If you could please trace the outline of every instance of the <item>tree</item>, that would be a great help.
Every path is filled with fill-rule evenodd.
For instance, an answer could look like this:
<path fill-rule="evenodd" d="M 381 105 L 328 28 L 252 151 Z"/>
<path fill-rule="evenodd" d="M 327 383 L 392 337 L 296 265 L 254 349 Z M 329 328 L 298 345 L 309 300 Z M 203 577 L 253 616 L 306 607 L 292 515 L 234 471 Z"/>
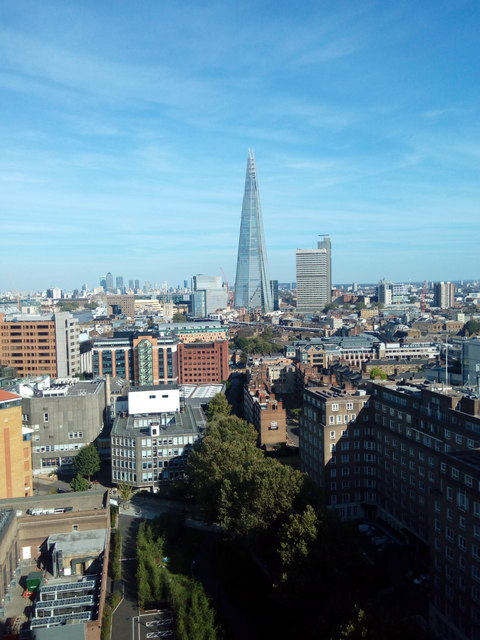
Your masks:
<path fill-rule="evenodd" d="M 134 491 L 133 487 L 132 486 L 122 482 L 117 485 L 118 491 L 120 497 L 123 502 L 127 502 L 132 498 Z"/>
<path fill-rule="evenodd" d="M 233 536 L 252 537 L 270 529 L 277 519 L 281 516 L 288 513 L 293 509 L 294 503 L 302 488 L 305 478 L 304 474 L 271 458 L 256 458 L 252 457 L 225 478 L 220 489 L 218 508 L 218 522 Z"/>
<path fill-rule="evenodd" d="M 375 380 L 373 379 L 379 378 L 382 380 L 386 380 L 388 376 L 387 375 L 385 371 L 379 367 L 373 367 L 370 372 L 370 379 Z"/>
<path fill-rule="evenodd" d="M 296 513 L 289 516 L 288 522 L 283 525 L 279 532 L 280 544 L 278 551 L 282 567 L 286 571 L 293 565 L 307 558 L 311 551 L 311 547 L 316 540 L 318 535 L 318 519 L 314 509 L 311 505 L 307 505 L 305 509 L 302 513 Z M 282 574 L 285 580 L 286 575 Z"/>
<path fill-rule="evenodd" d="M 477 334 L 480 332 L 480 322 L 479 322 L 475 320 L 469 320 L 464 326 L 463 330 L 464 334 L 464 335 L 469 336 Z"/>
<path fill-rule="evenodd" d="M 252 426 L 237 417 L 231 416 L 219 415 L 208 423 L 205 436 L 189 457 L 187 471 L 192 491 L 202 509 L 207 520 L 213 522 L 218 520 L 218 511 L 221 488 L 223 484 L 229 476 L 240 470 L 244 465 L 257 459 L 263 459 L 263 452 L 256 447 L 257 435 Z"/>
<path fill-rule="evenodd" d="M 187 319 L 186 315 L 179 312 L 177 312 L 173 314 L 172 322 L 183 322 L 187 321 Z"/>
<path fill-rule="evenodd" d="M 91 488 L 90 487 L 90 482 L 85 478 L 80 475 L 76 475 L 72 480 L 70 483 L 70 486 L 74 492 L 86 491 Z"/>
<path fill-rule="evenodd" d="M 89 444 L 81 449 L 74 459 L 74 466 L 78 475 L 90 478 L 93 475 L 100 470 L 100 457 L 97 449 L 93 444 Z"/>
<path fill-rule="evenodd" d="M 211 399 L 208 405 L 207 412 L 207 416 L 208 420 L 210 420 L 217 416 L 221 415 L 226 416 L 230 415 L 231 411 L 231 407 L 225 395 L 221 393 L 218 393 Z"/>

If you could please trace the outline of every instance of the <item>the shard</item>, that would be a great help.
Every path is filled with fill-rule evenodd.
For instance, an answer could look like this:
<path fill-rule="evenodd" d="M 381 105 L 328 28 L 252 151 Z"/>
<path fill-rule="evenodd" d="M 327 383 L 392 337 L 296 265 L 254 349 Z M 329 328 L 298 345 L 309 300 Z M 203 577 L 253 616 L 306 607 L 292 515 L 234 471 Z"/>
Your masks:
<path fill-rule="evenodd" d="M 243 200 L 240 231 L 235 286 L 235 308 L 259 309 L 263 312 L 271 311 L 273 307 L 265 244 L 262 218 L 254 153 L 249 149 L 248 156 L 244 196 Z"/>

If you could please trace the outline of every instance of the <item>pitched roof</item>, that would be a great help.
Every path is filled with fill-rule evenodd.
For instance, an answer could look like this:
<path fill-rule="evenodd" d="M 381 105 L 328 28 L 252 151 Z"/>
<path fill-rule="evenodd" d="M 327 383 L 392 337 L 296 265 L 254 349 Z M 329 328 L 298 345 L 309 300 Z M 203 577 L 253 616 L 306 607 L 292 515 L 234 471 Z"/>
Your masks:
<path fill-rule="evenodd" d="M 0 389 L 0 403 L 3 402 L 13 401 L 14 400 L 21 399 L 20 395 L 16 394 Z"/>

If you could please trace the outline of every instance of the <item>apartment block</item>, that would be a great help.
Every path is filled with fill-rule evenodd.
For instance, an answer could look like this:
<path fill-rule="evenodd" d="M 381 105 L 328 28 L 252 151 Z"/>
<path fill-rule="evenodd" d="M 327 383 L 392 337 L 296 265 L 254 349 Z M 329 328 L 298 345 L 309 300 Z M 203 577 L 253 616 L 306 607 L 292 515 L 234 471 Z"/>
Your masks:
<path fill-rule="evenodd" d="M 31 445 L 28 434 L 23 435 L 22 422 L 21 396 L 0 389 L 0 499 L 21 497 L 32 495 Z"/>
<path fill-rule="evenodd" d="M 323 487 L 328 497 L 328 503 L 339 511 L 340 515 L 345 518 L 355 518 L 361 515 L 360 503 L 375 489 L 375 460 L 372 456 L 375 448 L 370 435 L 367 423 L 369 417 L 366 408 L 369 398 L 365 391 L 343 390 L 337 387 L 315 387 L 304 389 L 303 410 L 299 435 L 301 469 L 311 476 L 318 486 Z"/>
<path fill-rule="evenodd" d="M 430 625 L 436 636 L 447 639 L 464 640 L 480 639 L 480 460 L 477 451 L 480 447 L 480 396 L 467 389 L 454 389 L 438 385 L 375 383 L 363 399 L 366 403 L 352 421 L 346 408 L 339 407 L 350 400 L 330 397 L 335 390 L 305 389 L 300 438 L 301 465 L 325 490 L 327 501 L 344 518 L 366 517 L 381 520 L 397 531 L 399 537 L 414 548 L 429 561 L 431 581 L 430 604 Z"/>
<path fill-rule="evenodd" d="M 19 377 L 42 374 L 47 374 L 53 377 L 67 377 L 80 371 L 79 329 L 77 320 L 71 314 L 63 312 L 44 316 L 36 316 L 19 314 L 8 317 L 0 313 L 0 363 L 15 368 Z"/>

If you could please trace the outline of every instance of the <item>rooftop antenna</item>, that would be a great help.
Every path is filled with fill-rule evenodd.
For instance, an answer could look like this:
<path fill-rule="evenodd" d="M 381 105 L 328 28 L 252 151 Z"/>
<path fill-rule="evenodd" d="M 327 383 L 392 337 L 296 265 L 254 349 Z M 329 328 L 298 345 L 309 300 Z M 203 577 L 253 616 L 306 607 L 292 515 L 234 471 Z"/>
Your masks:
<path fill-rule="evenodd" d="M 446 362 L 446 366 L 445 377 L 446 385 L 448 388 L 448 336 L 446 336 L 445 344 Z"/>

